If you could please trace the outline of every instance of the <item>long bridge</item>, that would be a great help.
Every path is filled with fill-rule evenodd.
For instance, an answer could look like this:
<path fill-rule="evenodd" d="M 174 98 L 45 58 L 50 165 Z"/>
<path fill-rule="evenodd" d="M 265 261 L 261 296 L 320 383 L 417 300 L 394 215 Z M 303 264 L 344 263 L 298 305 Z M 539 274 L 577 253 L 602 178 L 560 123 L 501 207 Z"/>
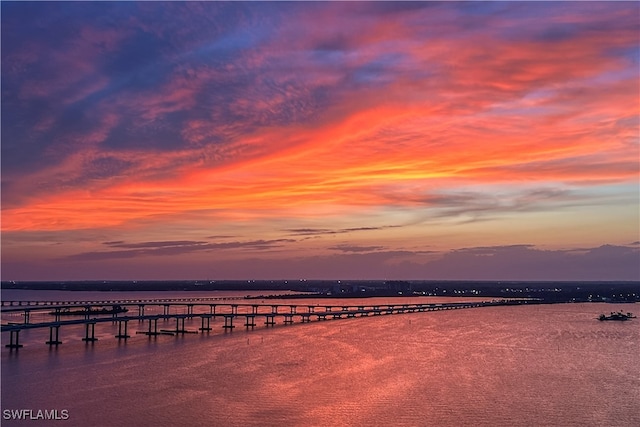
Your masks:
<path fill-rule="evenodd" d="M 279 323 L 286 325 L 336 319 L 446 310 L 493 306 L 538 303 L 530 300 L 513 300 L 428 304 L 324 305 L 282 304 L 246 304 L 226 302 L 221 298 L 183 298 L 176 299 L 119 300 L 101 301 L 3 301 L 0 314 L 22 316 L 22 322 L 8 322 L 0 326 L 1 332 L 10 332 L 10 342 L 4 346 L 13 350 L 23 347 L 19 342 L 19 332 L 28 329 L 49 329 L 49 340 L 44 343 L 52 347 L 60 344 L 60 327 L 74 325 L 85 325 L 85 333 L 82 341 L 93 342 L 99 340 L 95 336 L 95 325 L 105 323 L 118 324 L 118 334 L 114 337 L 122 341 L 130 338 L 128 324 L 132 321 L 143 324 L 143 329 L 135 333 L 151 336 L 196 333 L 185 329 L 185 319 L 201 318 L 200 332 L 212 331 L 211 321 L 220 316 L 225 320 L 222 328 L 226 331 L 232 331 L 236 326 L 233 321 L 245 322 L 241 325 L 248 329 L 257 326 L 256 319 L 263 320 L 266 327 L 271 327 Z M 158 320 L 170 321 L 175 319 L 175 329 L 158 329 Z M 53 317 L 35 322 L 31 321 L 36 315 Z M 129 315 L 130 308 L 137 310 L 137 314 Z M 68 316 L 77 317 L 70 320 L 62 320 Z M 162 309 L 162 313 L 148 313 Z"/>

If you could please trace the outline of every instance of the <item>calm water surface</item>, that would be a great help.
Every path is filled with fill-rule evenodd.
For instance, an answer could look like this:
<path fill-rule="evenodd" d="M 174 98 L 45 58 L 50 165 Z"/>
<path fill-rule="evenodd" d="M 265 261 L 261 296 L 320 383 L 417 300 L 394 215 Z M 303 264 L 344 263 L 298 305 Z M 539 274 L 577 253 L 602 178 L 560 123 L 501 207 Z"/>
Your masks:
<path fill-rule="evenodd" d="M 2 409 L 66 409 L 70 415 L 67 421 L 2 421 L 2 425 L 127 426 L 235 426 L 328 425 L 363 426 L 392 425 L 423 426 L 639 426 L 640 418 L 640 321 L 600 322 L 594 319 L 601 313 L 619 309 L 638 313 L 637 305 L 565 304 L 557 305 L 482 308 L 335 320 L 269 328 L 262 326 L 247 332 L 241 326 L 231 333 L 222 332 L 223 319 L 215 319 L 212 332 L 197 335 L 149 337 L 135 334 L 125 343 L 114 339 L 114 325 L 97 325 L 95 344 L 82 343 L 83 328 L 61 328 L 62 345 L 51 350 L 44 343 L 49 331 L 23 331 L 20 336 L 25 347 L 16 352 L 2 347 Z M 130 322 L 130 331 L 144 330 L 146 324 Z M 200 320 L 185 323 L 188 329 L 197 330 Z M 326 299 L 303 302 L 326 304 Z M 411 303 L 428 301 L 412 297 Z M 170 330 L 176 323 L 169 321 L 166 326 Z M 105 293 L 98 293 L 97 299 L 105 299 Z M 13 299 L 4 291 L 2 299 Z"/>

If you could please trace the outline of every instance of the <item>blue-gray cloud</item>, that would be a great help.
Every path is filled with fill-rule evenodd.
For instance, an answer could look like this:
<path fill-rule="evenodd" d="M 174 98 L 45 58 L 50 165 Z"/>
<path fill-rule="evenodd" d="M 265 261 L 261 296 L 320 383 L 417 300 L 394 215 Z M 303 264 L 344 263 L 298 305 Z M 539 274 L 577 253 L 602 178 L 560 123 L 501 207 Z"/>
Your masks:
<path fill-rule="evenodd" d="M 341 234 L 357 232 L 364 231 L 373 231 L 386 229 L 390 228 L 403 227 L 400 225 L 386 225 L 388 226 L 367 227 L 363 227 L 341 228 L 337 229 L 321 228 L 305 228 L 285 229 L 284 231 L 292 235 L 309 236 L 317 236 L 326 235 Z"/>
<path fill-rule="evenodd" d="M 383 246 L 364 246 L 344 244 L 343 244 L 333 246 L 328 248 L 332 250 L 336 250 L 341 252 L 354 253 L 359 253 L 372 252 L 379 251 L 385 249 Z"/>
<path fill-rule="evenodd" d="M 273 240 L 260 240 L 214 243 L 209 243 L 202 241 L 160 241 L 131 243 L 119 242 L 104 242 L 104 245 L 115 248 L 123 248 L 120 250 L 112 250 L 84 252 L 68 256 L 62 259 L 68 260 L 81 261 L 91 261 L 153 256 L 176 256 L 196 252 L 211 252 L 221 250 L 230 250 L 234 249 L 245 250 L 273 250 L 286 244 L 295 242 L 295 240 L 289 239 L 275 239 Z"/>

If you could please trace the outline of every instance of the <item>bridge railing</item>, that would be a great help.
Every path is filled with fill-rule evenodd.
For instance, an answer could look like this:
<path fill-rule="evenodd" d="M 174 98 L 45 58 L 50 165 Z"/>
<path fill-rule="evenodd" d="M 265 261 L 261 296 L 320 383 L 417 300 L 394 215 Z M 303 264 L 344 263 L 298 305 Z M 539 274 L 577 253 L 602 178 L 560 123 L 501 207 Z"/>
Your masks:
<path fill-rule="evenodd" d="M 219 297 L 189 298 L 170 298 L 148 299 L 129 299 L 107 300 L 61 300 L 57 301 L 43 300 L 4 300 L 0 301 L 0 307 L 25 306 L 45 306 L 68 305 L 78 304 L 79 305 L 94 305 L 107 304 L 105 305 L 132 303 L 151 303 L 174 302 L 190 302 L 213 301 L 238 300 L 244 299 L 244 297 L 237 296 L 239 297 Z"/>

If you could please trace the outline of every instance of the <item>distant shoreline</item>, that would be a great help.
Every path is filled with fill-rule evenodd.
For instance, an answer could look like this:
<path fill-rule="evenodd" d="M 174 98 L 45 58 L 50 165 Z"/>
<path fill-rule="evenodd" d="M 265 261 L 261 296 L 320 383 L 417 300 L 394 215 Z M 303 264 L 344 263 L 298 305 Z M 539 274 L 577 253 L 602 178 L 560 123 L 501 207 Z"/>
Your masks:
<path fill-rule="evenodd" d="M 228 280 L 217 281 L 183 280 L 176 281 L 2 281 L 0 285 L 2 290 L 40 290 L 109 292 L 182 291 L 282 291 L 296 295 L 295 298 L 316 297 L 339 298 L 366 297 L 422 296 L 520 298 L 532 298 L 548 301 L 604 302 L 640 302 L 640 282 L 606 281 L 583 282 L 571 281 L 542 282 L 536 281 L 457 281 L 347 280 Z M 279 295 L 278 298 L 294 298 L 294 296 Z"/>

